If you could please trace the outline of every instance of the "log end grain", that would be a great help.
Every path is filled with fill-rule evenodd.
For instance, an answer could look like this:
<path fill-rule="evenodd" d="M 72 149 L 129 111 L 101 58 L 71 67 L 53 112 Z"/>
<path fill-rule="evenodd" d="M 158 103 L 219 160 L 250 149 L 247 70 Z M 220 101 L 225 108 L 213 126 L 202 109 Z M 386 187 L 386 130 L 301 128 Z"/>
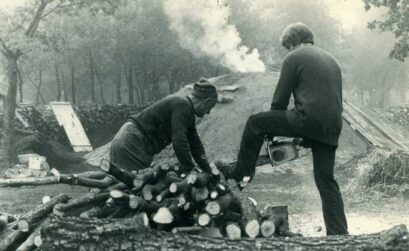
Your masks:
<path fill-rule="evenodd" d="M 267 238 L 273 236 L 276 230 L 276 228 L 275 224 L 273 220 L 266 220 L 262 222 L 260 228 L 261 234 L 262 236 Z"/>
<path fill-rule="evenodd" d="M 169 209 L 165 207 L 160 207 L 162 208 L 159 208 L 158 212 L 154 215 L 153 220 L 155 223 L 160 224 L 168 224 L 172 223 L 174 218 L 172 214 Z"/>
<path fill-rule="evenodd" d="M 206 212 L 207 212 L 211 215 L 217 215 L 221 213 L 221 209 L 220 204 L 216 201 L 211 201 L 208 203 L 207 204 L 205 208 Z"/>
<path fill-rule="evenodd" d="M 226 236 L 227 238 L 232 239 L 240 239 L 242 234 L 239 225 L 235 223 L 228 223 L 225 228 Z"/>
<path fill-rule="evenodd" d="M 211 222 L 211 216 L 206 213 L 204 213 L 200 215 L 199 216 L 197 220 L 198 225 L 204 227 L 204 226 L 208 226 Z"/>
<path fill-rule="evenodd" d="M 248 237 L 252 238 L 256 238 L 259 234 L 260 230 L 260 225 L 257 219 L 254 219 L 249 221 L 244 224 L 244 231 Z"/>

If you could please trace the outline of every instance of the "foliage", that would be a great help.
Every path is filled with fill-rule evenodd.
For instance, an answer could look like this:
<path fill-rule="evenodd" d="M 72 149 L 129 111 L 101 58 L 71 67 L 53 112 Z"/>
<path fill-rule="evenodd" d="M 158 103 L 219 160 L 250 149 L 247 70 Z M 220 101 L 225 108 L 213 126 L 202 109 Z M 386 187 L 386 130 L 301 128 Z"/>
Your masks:
<path fill-rule="evenodd" d="M 378 29 L 382 31 L 388 31 L 392 32 L 397 40 L 393 48 L 390 53 L 390 57 L 395 58 L 402 61 L 409 56 L 409 0 L 364 0 L 366 10 L 370 10 L 372 8 L 384 8 L 387 10 L 383 20 L 375 20 L 369 23 L 368 26 L 371 29 Z"/>

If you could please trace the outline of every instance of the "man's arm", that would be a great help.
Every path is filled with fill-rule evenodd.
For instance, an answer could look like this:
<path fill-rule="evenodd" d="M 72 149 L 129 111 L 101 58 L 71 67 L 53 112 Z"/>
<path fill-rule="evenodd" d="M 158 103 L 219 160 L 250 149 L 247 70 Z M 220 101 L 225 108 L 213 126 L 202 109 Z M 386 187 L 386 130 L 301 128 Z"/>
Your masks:
<path fill-rule="evenodd" d="M 191 114 L 190 107 L 183 104 L 181 104 L 174 108 L 171 119 L 172 137 L 172 144 L 176 155 L 183 169 L 187 170 L 191 170 L 194 166 L 189 146 L 188 137 L 188 129 L 193 122 L 191 122 L 193 114 Z"/>
<path fill-rule="evenodd" d="M 199 136 L 195 125 L 193 125 L 188 132 L 188 139 L 191 153 L 195 161 L 198 165 L 203 171 L 210 172 L 210 168 L 205 152 L 205 150 Z"/>
<path fill-rule="evenodd" d="M 294 88 L 298 81 L 298 72 L 296 64 L 291 56 L 287 56 L 284 60 L 281 70 L 280 76 L 273 98 L 271 105 L 270 110 L 286 110 L 288 106 L 291 94 Z"/>

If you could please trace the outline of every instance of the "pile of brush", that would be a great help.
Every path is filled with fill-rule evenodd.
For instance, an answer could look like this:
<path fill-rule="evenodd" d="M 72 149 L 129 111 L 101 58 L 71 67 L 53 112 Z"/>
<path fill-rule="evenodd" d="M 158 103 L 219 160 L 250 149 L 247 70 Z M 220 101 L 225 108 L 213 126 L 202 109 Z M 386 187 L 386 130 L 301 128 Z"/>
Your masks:
<path fill-rule="evenodd" d="M 409 106 L 407 105 L 400 105 L 402 106 L 397 106 L 387 107 L 380 110 L 379 113 L 382 117 L 388 120 L 389 122 L 399 124 L 405 126 L 409 126 Z"/>
<path fill-rule="evenodd" d="M 381 191 L 393 196 L 399 194 L 409 198 L 409 155 L 406 151 L 398 150 L 400 151 L 395 151 L 384 157 L 378 160 L 377 162 L 373 164 L 373 168 L 368 171 L 367 175 L 366 186 L 369 187 L 376 188 Z"/>

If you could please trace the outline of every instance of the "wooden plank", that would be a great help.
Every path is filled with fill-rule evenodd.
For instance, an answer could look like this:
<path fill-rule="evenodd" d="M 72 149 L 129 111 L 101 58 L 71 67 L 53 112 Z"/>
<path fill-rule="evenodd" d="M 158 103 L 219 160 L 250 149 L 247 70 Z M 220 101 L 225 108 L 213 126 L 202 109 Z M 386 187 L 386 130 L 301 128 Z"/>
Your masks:
<path fill-rule="evenodd" d="M 50 104 L 59 124 L 63 127 L 72 146 L 75 152 L 92 151 L 92 147 L 79 119 L 78 118 L 69 102 L 51 102 Z"/>
<path fill-rule="evenodd" d="M 356 106 L 352 104 L 348 101 L 344 100 L 344 107 L 343 118 L 350 124 L 352 128 L 356 131 L 366 140 L 375 146 L 383 148 L 387 148 L 393 150 L 397 149 L 401 149 L 408 150 L 409 148 L 408 146 L 404 144 L 402 140 L 401 141 L 402 136 L 392 130 L 389 126 L 385 124 L 380 121 L 376 120 L 376 116 L 369 114 Z"/>

